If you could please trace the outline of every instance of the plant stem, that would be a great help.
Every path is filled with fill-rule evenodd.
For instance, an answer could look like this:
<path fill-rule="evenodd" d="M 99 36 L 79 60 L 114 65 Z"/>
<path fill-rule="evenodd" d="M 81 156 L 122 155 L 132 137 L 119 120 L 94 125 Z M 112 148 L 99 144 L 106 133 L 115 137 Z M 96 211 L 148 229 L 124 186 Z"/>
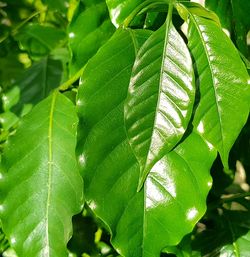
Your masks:
<path fill-rule="evenodd" d="M 221 200 L 215 201 L 216 202 L 210 204 L 208 209 L 211 210 L 215 209 L 222 205 L 226 203 L 229 203 L 234 201 L 238 199 L 241 199 L 246 197 L 250 197 L 250 192 L 243 192 L 245 193 L 241 193 L 235 194 L 229 197 L 220 199 Z"/>
<path fill-rule="evenodd" d="M 59 86 L 59 91 L 65 91 L 69 89 L 73 83 L 77 81 L 81 76 L 85 67 L 85 66 L 83 67 L 68 80 Z"/>

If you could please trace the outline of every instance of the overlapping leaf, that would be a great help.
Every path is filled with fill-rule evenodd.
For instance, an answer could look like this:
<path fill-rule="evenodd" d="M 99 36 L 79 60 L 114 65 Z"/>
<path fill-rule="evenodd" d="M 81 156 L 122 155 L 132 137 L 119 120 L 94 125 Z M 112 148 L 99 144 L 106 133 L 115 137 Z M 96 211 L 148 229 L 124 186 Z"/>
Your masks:
<path fill-rule="evenodd" d="M 82 190 L 83 186 L 77 165 L 75 155 L 76 133 L 77 119 L 74 106 L 66 97 L 55 92 L 36 106 L 23 120 L 15 136 L 9 139 L 2 157 L 1 170 L 1 218 L 4 231 L 10 240 L 11 245 L 15 250 L 19 257 L 25 257 L 29 256 L 36 257 L 44 256 L 49 257 L 64 257 L 68 256 L 66 245 L 71 235 L 72 226 L 71 221 L 72 216 L 80 211 L 83 198 Z"/>
<path fill-rule="evenodd" d="M 125 105 L 125 120 L 129 139 L 133 150 L 139 162 L 141 170 L 140 180 L 142 184 L 145 179 L 152 166 L 178 143 L 182 137 L 188 125 L 192 113 L 195 93 L 194 77 L 191 57 L 185 43 L 172 24 L 166 24 L 153 34 L 145 43 L 140 50 L 135 61 L 131 77 L 128 96 Z"/>
<path fill-rule="evenodd" d="M 207 146 L 198 134 L 191 134 L 173 151 L 165 156 L 154 166 L 145 183 L 144 189 L 137 193 L 137 187 L 139 176 L 139 167 L 128 142 L 125 130 L 123 105 L 126 98 L 131 72 L 137 49 L 148 36 L 145 31 L 118 30 L 108 43 L 99 50 L 95 57 L 90 60 L 84 71 L 77 101 L 80 120 L 80 127 L 79 132 L 80 136 L 77 151 L 85 183 L 85 190 L 87 202 L 97 216 L 101 218 L 109 228 L 112 234 L 112 242 L 118 252 L 124 257 L 146 257 L 159 256 L 164 246 L 177 244 L 185 234 L 191 231 L 194 225 L 205 211 L 205 199 L 211 184 L 209 169 L 215 157 L 215 151 Z"/>
<path fill-rule="evenodd" d="M 200 101 L 195 113 L 194 124 L 198 132 L 219 151 L 222 160 L 225 167 L 227 166 L 229 152 L 240 131 L 246 122 L 249 111 L 249 94 L 250 96 L 249 77 L 247 71 L 237 51 L 229 39 L 218 25 L 212 20 L 208 18 L 200 17 L 190 12 L 188 39 L 190 49 L 194 57 L 199 78 Z"/>

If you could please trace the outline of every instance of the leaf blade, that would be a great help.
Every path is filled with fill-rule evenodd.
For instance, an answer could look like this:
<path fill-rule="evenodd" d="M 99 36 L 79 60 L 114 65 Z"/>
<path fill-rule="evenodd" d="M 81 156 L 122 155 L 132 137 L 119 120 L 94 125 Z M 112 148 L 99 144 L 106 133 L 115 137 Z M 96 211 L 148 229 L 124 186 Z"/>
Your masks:
<path fill-rule="evenodd" d="M 189 34 L 189 45 L 195 60 L 200 80 L 200 102 L 197 108 L 194 120 L 194 124 L 198 132 L 219 151 L 223 164 L 227 169 L 228 165 L 228 158 L 229 152 L 240 131 L 246 122 L 249 110 L 249 105 L 248 101 L 249 93 L 249 77 L 247 71 L 242 62 L 237 51 L 232 44 L 229 39 L 217 25 L 213 21 L 194 15 L 190 13 Z M 215 43 L 220 41 L 224 44 Z"/>
<path fill-rule="evenodd" d="M 71 231 L 71 219 L 72 215 L 80 211 L 82 200 L 82 181 L 77 168 L 77 164 L 74 155 L 76 124 L 77 120 L 72 103 L 65 97 L 55 92 L 39 104 L 27 115 L 18 129 L 16 134 L 7 145 L 4 152 L 2 160 L 3 179 L 1 187 L 2 195 L 2 208 L 1 217 L 3 224 L 3 229 L 9 237 L 12 246 L 20 256 L 67 256 L 66 244 L 69 239 Z M 70 169 L 71 174 L 67 174 Z"/>
<path fill-rule="evenodd" d="M 183 40 L 172 24 L 167 24 L 157 31 L 147 40 L 138 53 L 133 69 L 130 83 L 128 96 L 125 105 L 125 119 L 127 131 L 131 146 L 139 162 L 141 169 L 139 188 L 141 188 L 151 168 L 160 158 L 174 147 L 179 142 L 187 128 L 192 113 L 195 91 L 194 76 L 191 57 Z M 176 46 L 178 41 L 178 49 Z"/>
<path fill-rule="evenodd" d="M 169 244 L 175 244 L 179 242 L 184 234 L 190 231 L 199 217 L 205 213 L 205 199 L 211 184 L 211 178 L 209 174 L 209 169 L 214 159 L 216 154 L 213 148 L 209 148 L 199 135 L 193 135 L 171 154 L 166 156 L 161 162 L 165 169 L 158 170 L 150 176 L 156 176 L 159 172 L 163 173 L 161 184 L 156 188 L 160 191 L 162 187 L 170 191 L 167 179 L 172 173 L 176 173 L 173 185 L 177 186 L 177 198 L 183 201 L 188 210 L 195 206 L 198 212 L 188 222 L 186 218 L 187 213 L 181 213 L 175 200 L 162 202 L 155 199 L 155 207 L 146 206 L 146 202 L 158 196 L 146 186 L 138 194 L 137 187 L 139 175 L 139 167 L 129 144 L 125 130 L 123 105 L 126 98 L 130 75 L 135 57 L 133 41 L 125 30 L 116 33 L 88 64 L 83 74 L 82 84 L 79 89 L 78 100 L 78 112 L 80 120 L 80 139 L 77 148 L 77 153 L 85 183 L 85 194 L 87 203 L 97 216 L 102 219 L 109 229 L 112 235 L 112 243 L 116 249 L 122 256 L 131 257 L 144 257 L 159 256 L 162 248 Z M 170 171 L 168 169 L 179 155 L 184 156 L 191 164 L 202 189 L 202 193 L 197 192 L 197 185 L 193 186 L 192 178 L 187 170 L 182 182 L 176 182 L 176 177 L 180 178 L 182 161 Z M 176 226 L 173 237 L 166 237 L 165 226 Z M 193 143 L 197 144 L 197 150 L 192 153 L 188 155 L 187 150 Z M 156 219 L 164 219 L 164 226 L 158 224 L 154 227 Z M 197 160 L 197 151 L 202 151 L 202 159 Z M 177 212 L 178 217 L 169 215 L 168 211 Z M 188 193 L 193 193 L 193 198 L 187 197 Z M 112 81 L 105 85 L 103 81 L 107 82 L 108 78 Z M 146 185 L 151 182 L 147 178 Z M 185 184 L 185 178 L 189 182 Z M 179 225 L 175 224 L 178 219 Z M 108 61 L 107 56 L 111 56 Z M 191 187 L 191 191 L 186 189 Z"/>

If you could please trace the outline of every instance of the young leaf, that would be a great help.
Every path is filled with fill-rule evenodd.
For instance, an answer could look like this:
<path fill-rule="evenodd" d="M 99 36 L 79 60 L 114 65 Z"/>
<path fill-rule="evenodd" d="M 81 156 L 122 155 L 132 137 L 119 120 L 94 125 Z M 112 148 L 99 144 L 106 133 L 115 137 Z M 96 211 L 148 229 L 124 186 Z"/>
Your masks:
<path fill-rule="evenodd" d="M 217 24 L 213 21 L 190 13 L 189 17 L 189 27 L 188 36 L 190 49 L 195 60 L 199 77 L 200 100 L 195 115 L 194 124 L 200 134 L 219 151 L 223 163 L 226 168 L 228 167 L 228 158 L 229 152 L 233 144 L 245 123 L 249 112 L 249 95 L 250 91 L 249 82 L 249 77 L 246 69 L 237 51 L 230 40 Z"/>
<path fill-rule="evenodd" d="M 38 104 L 23 120 L 15 135 L 9 139 L 2 157 L 1 170 L 1 218 L 4 231 L 10 240 L 10 243 L 17 253 L 19 257 L 25 257 L 29 256 L 36 257 L 44 256 L 49 257 L 68 257 L 66 245 L 71 235 L 72 226 L 71 221 L 72 216 L 81 210 L 83 195 L 82 191 L 83 185 L 77 166 L 75 155 L 76 133 L 77 119 L 74 106 L 67 98 L 55 91 L 53 94 Z"/>
<path fill-rule="evenodd" d="M 125 122 L 130 143 L 135 154 L 139 162 L 141 171 L 139 186 L 140 189 L 146 177 L 153 165 L 179 142 L 183 135 L 188 125 L 192 112 L 194 100 L 195 90 L 194 76 L 191 57 L 184 41 L 171 23 L 167 23 L 157 31 L 147 40 L 138 53 L 136 58 L 131 77 L 128 96 L 125 105 Z"/>
<path fill-rule="evenodd" d="M 139 167 L 127 139 L 124 121 L 124 111 L 123 107 L 126 96 L 132 68 L 135 58 L 135 52 L 141 44 L 138 40 L 145 41 L 148 35 L 143 35 L 145 31 L 118 30 L 111 39 L 98 52 L 89 62 L 84 71 L 77 101 L 80 120 L 80 139 L 77 149 L 77 153 L 85 183 L 85 190 L 87 202 L 97 216 L 103 220 L 110 230 L 112 237 L 112 243 L 121 255 L 127 257 L 145 257 L 160 256 L 160 252 L 164 246 L 177 244 L 185 234 L 190 232 L 197 221 L 204 214 L 206 203 L 206 196 L 211 186 L 211 178 L 209 174 L 209 169 L 216 155 L 215 151 L 207 146 L 199 135 L 192 134 L 170 153 L 165 156 L 154 166 L 145 183 L 145 187 L 138 194 L 137 187 L 139 176 Z"/>

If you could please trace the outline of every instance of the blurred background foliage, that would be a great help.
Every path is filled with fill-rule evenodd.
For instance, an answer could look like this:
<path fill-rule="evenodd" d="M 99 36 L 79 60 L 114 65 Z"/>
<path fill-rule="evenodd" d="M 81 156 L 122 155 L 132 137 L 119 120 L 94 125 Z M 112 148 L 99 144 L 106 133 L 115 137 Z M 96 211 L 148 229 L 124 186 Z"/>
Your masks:
<path fill-rule="evenodd" d="M 8 137 L 14 133 L 20 118 L 31 110 L 32 106 L 47 96 L 52 89 L 69 81 L 73 84 L 65 93 L 73 102 L 79 82 L 78 77 L 85 64 L 112 35 L 115 29 L 109 18 L 108 10 L 104 0 L 0 0 L 0 7 L 0 147 L 0 151 L 4 149 L 4 144 Z M 250 207 L 249 198 L 250 170 L 250 118 L 242 131 L 231 152 L 230 159 L 230 172 L 225 173 L 218 157 L 212 168 L 213 187 L 207 199 L 208 211 L 191 234 L 186 236 L 178 247 L 170 247 L 163 250 L 162 256 L 233 256 L 235 247 L 239 248 L 243 257 L 250 256 Z M 112 257 L 119 256 L 111 246 L 108 230 L 102 222 L 92 214 L 91 210 L 86 206 L 82 213 L 73 218 L 73 236 L 68 244 L 69 256 L 74 257 L 93 257 L 102 256 Z M 244 1 L 244 7 L 241 0 L 207 0 L 205 3 L 206 7 L 215 12 L 220 18 L 222 26 L 238 48 L 242 58 L 250 71 L 250 15 L 250 1 Z M 152 10 L 139 16 L 130 24 L 134 28 L 143 28 L 155 30 L 163 24 L 167 13 L 163 10 Z M 16 257 L 15 253 L 9 246 L 8 241 L 0 227 L 0 255 L 6 257 Z M 179 17 L 175 16 L 174 24 L 181 30 L 182 22 Z"/>

